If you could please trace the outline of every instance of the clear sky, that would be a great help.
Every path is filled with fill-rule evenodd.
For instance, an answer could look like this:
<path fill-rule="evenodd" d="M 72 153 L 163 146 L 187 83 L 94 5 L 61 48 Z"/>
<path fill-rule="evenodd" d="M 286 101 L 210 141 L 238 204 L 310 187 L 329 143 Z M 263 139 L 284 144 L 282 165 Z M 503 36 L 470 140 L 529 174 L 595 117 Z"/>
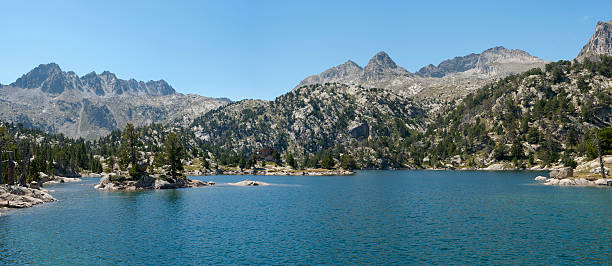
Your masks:
<path fill-rule="evenodd" d="M 109 70 L 124 79 L 150 80 L 165 79 L 179 92 L 229 98 L 235 100 L 247 98 L 272 99 L 292 89 L 304 78 L 351 59 L 363 67 L 377 51 L 386 51 L 396 63 L 412 72 L 429 63 L 438 64 L 442 60 L 484 50 L 497 45 L 521 49 L 546 60 L 573 59 L 592 34 L 597 20 L 612 20 L 612 1 L 450 1 L 446 2 L 424 1 L 255 1 L 48 1 L 8 1 L 0 1 L 0 83 L 8 84 L 41 63 L 57 62 L 64 71 L 73 70 L 80 76 L 91 72 Z"/>

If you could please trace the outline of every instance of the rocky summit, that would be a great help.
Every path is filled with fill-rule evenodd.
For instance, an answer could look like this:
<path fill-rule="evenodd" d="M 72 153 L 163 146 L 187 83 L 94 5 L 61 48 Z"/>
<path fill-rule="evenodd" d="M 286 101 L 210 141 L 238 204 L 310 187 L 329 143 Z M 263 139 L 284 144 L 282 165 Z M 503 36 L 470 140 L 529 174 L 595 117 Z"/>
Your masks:
<path fill-rule="evenodd" d="M 182 123 L 202 115 L 210 110 L 229 103 L 229 100 L 212 98 L 195 95 L 185 95 L 176 92 L 173 87 L 163 80 L 142 82 L 133 79 L 127 80 L 119 79 L 116 75 L 108 71 L 97 74 L 93 72 L 80 77 L 71 71 L 65 72 L 55 63 L 41 64 L 9 85 L 0 85 L 0 120 L 10 122 L 21 123 L 28 127 L 40 128 L 51 133 L 62 133 L 68 137 L 94 139 L 106 135 L 116 129 L 123 128 L 128 121 L 138 126 L 154 123 L 173 122 Z"/>
<path fill-rule="evenodd" d="M 594 33 L 590 39 L 587 43 L 582 49 L 578 55 L 576 59 L 580 61 L 587 59 L 593 60 L 597 58 L 598 56 L 612 53 L 612 20 L 605 22 L 598 22 Z"/>

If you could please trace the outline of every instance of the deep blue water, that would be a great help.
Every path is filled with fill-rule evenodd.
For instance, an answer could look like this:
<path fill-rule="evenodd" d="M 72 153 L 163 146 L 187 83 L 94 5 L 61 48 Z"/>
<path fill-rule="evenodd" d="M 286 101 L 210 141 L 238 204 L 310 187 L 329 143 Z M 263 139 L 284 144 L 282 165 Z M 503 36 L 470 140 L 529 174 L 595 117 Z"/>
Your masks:
<path fill-rule="evenodd" d="M 540 173 L 529 172 L 414 171 L 363 171 L 352 177 L 257 177 L 252 179 L 277 184 L 265 187 L 238 187 L 222 186 L 188 189 L 123 193 L 96 191 L 91 185 L 98 180 L 88 179 L 81 183 L 63 184 L 48 187 L 60 201 L 23 210 L 14 211 L 0 217 L 0 264 L 287 264 L 431 264 L 612 264 L 612 189 L 603 188 L 553 187 L 536 185 L 533 178 Z M 219 183 L 241 181 L 245 176 L 211 176 L 203 178 Z"/>

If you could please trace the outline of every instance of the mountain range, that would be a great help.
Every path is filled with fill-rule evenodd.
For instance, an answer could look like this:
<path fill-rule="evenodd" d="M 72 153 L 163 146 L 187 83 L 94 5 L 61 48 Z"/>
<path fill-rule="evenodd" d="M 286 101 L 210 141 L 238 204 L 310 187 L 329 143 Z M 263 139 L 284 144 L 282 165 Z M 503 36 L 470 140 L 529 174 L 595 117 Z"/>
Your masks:
<path fill-rule="evenodd" d="M 408 96 L 429 97 L 438 100 L 453 100 L 464 96 L 485 83 L 495 79 L 522 72 L 537 67 L 543 67 L 548 61 L 542 60 L 521 50 L 515 50 L 502 47 L 495 47 L 486 50 L 479 54 L 471 54 L 443 61 L 437 67 L 431 64 L 424 67 L 415 73 L 411 73 L 394 62 L 386 52 L 380 52 L 373 56 L 365 67 L 361 67 L 351 60 L 318 74 L 308 77 L 299 83 L 297 87 L 314 84 L 336 83 L 351 84 L 370 87 L 395 89 Z M 438 93 L 445 90 L 447 93 Z"/>
<path fill-rule="evenodd" d="M 202 121 L 217 113 L 232 114 L 231 108 L 238 110 L 249 110 L 258 106 L 264 107 L 274 102 L 258 101 L 233 103 L 229 100 L 193 95 L 185 95 L 178 93 L 164 80 L 146 82 L 120 79 L 108 71 L 98 74 L 94 72 L 80 77 L 71 71 L 65 72 L 56 64 L 51 63 L 38 66 L 9 85 L 0 85 L 0 120 L 21 123 L 29 127 L 40 128 L 52 133 L 62 133 L 71 138 L 83 137 L 89 139 L 96 139 L 124 126 L 128 122 L 141 126 L 153 123 L 164 123 L 183 127 L 200 126 L 193 121 Z M 341 84 L 342 99 L 352 99 L 367 92 L 392 97 L 394 108 L 404 108 L 396 106 L 399 102 L 410 105 L 411 114 L 403 118 L 418 116 L 420 120 L 405 124 L 410 128 L 424 130 L 435 114 L 451 109 L 466 96 L 487 84 L 500 79 L 535 68 L 543 69 L 548 62 L 531 55 L 525 51 L 497 46 L 484 51 L 446 60 L 436 65 L 430 64 L 413 73 L 396 64 L 386 52 L 380 52 L 373 56 L 364 68 L 351 60 L 304 79 L 293 90 L 299 96 L 304 90 L 330 97 L 336 97 L 327 92 L 330 83 Z M 599 22 L 593 36 L 581 51 L 577 59 L 591 58 L 610 53 L 610 22 Z M 324 110 L 326 99 L 322 97 L 315 99 L 295 99 L 303 103 L 292 103 L 312 111 Z M 348 130 L 372 122 L 370 118 L 363 117 L 352 121 L 346 121 Z M 364 108 L 372 108 L 362 101 L 381 100 L 378 96 L 364 97 L 353 103 Z M 307 110 L 284 110 L 294 115 L 283 119 L 295 119 Z M 213 119 L 222 124 L 237 117 L 228 116 Z M 333 121 L 320 121 L 320 123 L 337 123 Z M 276 99 L 285 99 L 286 94 Z"/>
<path fill-rule="evenodd" d="M 96 139 L 109 133 L 114 130 L 123 128 L 127 122 L 140 126 L 152 123 L 172 122 L 180 123 L 184 120 L 190 120 L 230 102 L 228 99 L 219 99 L 194 95 L 186 95 L 178 93 L 165 80 L 143 82 L 132 79 L 128 80 L 118 79 L 114 73 L 106 71 L 99 74 L 92 72 L 81 77 L 70 71 L 64 73 L 56 63 L 40 65 L 8 85 L 0 85 L 0 120 L 24 124 L 25 126 L 40 128 L 52 133 L 61 133 L 69 137 L 76 138 Z"/>

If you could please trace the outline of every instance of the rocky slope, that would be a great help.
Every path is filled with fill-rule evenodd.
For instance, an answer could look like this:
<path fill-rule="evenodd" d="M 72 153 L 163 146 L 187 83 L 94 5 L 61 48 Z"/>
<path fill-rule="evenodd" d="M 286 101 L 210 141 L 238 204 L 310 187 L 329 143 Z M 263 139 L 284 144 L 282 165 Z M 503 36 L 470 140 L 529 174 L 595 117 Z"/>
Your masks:
<path fill-rule="evenodd" d="M 590 39 L 587 43 L 582 49 L 578 55 L 576 59 L 579 61 L 583 61 L 584 59 L 588 59 L 592 60 L 597 58 L 599 55 L 612 54 L 612 20 L 607 22 L 598 22 L 594 33 Z"/>
<path fill-rule="evenodd" d="M 0 85 L 0 120 L 10 122 L 21 123 L 30 127 L 40 128 L 52 133 L 62 133 L 69 137 L 83 137 L 89 139 L 95 139 L 123 126 L 129 122 L 139 125 L 171 121 L 182 122 L 197 117 L 214 108 L 227 104 L 229 100 L 176 93 L 172 87 L 163 80 L 143 82 L 142 81 L 118 79 L 115 75 L 107 71 L 100 74 L 93 72 L 79 78 L 75 73 L 62 71 L 57 64 L 52 63 L 39 66 L 10 84 L 4 86 Z"/>
<path fill-rule="evenodd" d="M 191 128 L 196 138 L 219 148 L 245 155 L 251 154 L 266 146 L 272 147 L 280 151 L 295 154 L 299 159 L 332 149 L 341 149 L 337 152 L 351 152 L 359 153 L 361 158 L 368 161 L 364 167 L 400 167 L 397 159 L 393 162 L 380 159 L 403 155 L 399 149 L 393 149 L 402 144 L 395 141 L 403 137 L 409 137 L 413 131 L 422 130 L 426 122 L 424 110 L 414 105 L 412 100 L 394 90 L 388 89 L 370 89 L 355 85 L 333 84 L 303 86 L 277 98 L 273 101 L 246 100 L 230 104 L 210 112 L 204 117 L 195 120 Z M 377 152 L 386 156 L 376 156 Z"/>

